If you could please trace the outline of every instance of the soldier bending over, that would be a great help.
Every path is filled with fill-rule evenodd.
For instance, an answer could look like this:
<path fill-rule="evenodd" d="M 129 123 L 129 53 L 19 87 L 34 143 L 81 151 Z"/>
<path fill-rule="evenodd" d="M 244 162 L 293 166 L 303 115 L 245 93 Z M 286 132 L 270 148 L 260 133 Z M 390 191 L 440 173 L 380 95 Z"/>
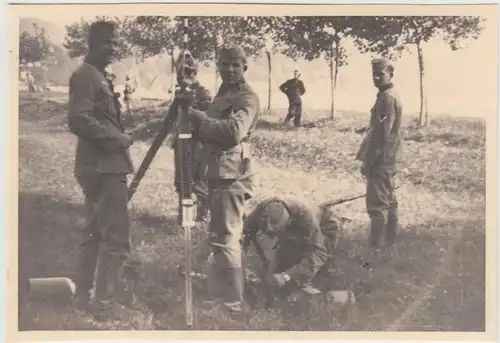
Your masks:
<path fill-rule="evenodd" d="M 270 261 L 266 276 L 269 283 L 279 290 L 277 295 L 285 296 L 296 290 L 301 289 L 307 293 L 314 294 L 321 292 L 313 284 L 313 279 L 316 280 L 316 276 L 328 277 L 328 268 L 337 243 L 341 226 L 341 218 L 336 216 L 330 207 L 321 207 L 316 208 L 310 207 L 294 198 L 288 198 L 272 197 L 261 202 L 246 218 L 244 232 L 245 238 L 243 244 L 246 250 L 252 239 L 259 231 L 273 239 L 277 239 L 274 249 L 273 257 Z"/>

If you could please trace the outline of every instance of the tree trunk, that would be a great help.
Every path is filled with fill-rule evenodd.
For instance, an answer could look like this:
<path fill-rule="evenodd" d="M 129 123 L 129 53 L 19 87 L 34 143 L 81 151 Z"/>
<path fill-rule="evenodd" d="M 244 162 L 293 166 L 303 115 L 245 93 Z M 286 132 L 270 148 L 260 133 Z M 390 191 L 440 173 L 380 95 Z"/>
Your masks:
<path fill-rule="evenodd" d="M 218 58 L 218 40 L 216 37 L 215 42 L 215 49 L 214 56 L 215 56 L 214 60 L 215 76 L 215 81 L 214 86 L 215 86 L 214 90 L 214 94 L 218 93 L 217 92 L 218 84 L 218 75 L 219 73 L 217 64 Z"/>
<path fill-rule="evenodd" d="M 170 90 L 170 99 L 172 102 L 175 96 L 176 74 L 175 67 L 175 62 L 174 51 L 172 48 L 171 57 L 171 72 L 172 76 Z"/>
<path fill-rule="evenodd" d="M 270 51 L 266 50 L 267 59 L 268 63 L 268 104 L 267 108 L 269 112 L 270 111 L 271 105 L 272 84 L 272 76 L 271 78 L 272 72 L 271 55 Z"/>
<path fill-rule="evenodd" d="M 333 47 L 330 47 L 330 59 L 329 63 L 330 73 L 330 78 L 331 98 L 331 103 L 330 114 L 332 119 L 334 119 L 334 109 L 335 111 L 334 104 L 334 69 L 333 65 L 334 61 L 333 51 Z"/>
<path fill-rule="evenodd" d="M 334 119 L 336 107 L 335 109 L 335 95 L 338 77 L 339 63 L 339 40 L 336 40 L 335 51 L 335 68 L 333 84 L 332 99 L 333 108 L 332 113 L 332 119 Z"/>
<path fill-rule="evenodd" d="M 418 127 L 421 127 L 423 123 L 423 118 L 426 99 L 424 89 L 424 67 L 423 52 L 420 41 L 417 41 L 416 46 L 417 44 L 418 61 L 419 65 L 420 85 L 420 111 L 419 115 L 418 124 L 417 122 Z"/>

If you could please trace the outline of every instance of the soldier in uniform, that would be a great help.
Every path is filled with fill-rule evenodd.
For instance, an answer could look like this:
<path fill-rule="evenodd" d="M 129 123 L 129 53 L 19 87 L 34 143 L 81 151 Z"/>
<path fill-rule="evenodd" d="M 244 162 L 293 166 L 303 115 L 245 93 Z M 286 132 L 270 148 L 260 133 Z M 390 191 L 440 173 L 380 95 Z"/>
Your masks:
<path fill-rule="evenodd" d="M 284 122 L 285 126 L 293 117 L 295 127 L 301 126 L 300 125 L 302 113 L 302 103 L 301 96 L 306 92 L 305 87 L 303 81 L 299 79 L 301 73 L 295 69 L 293 78 L 288 80 L 281 85 L 280 89 L 287 97 L 289 102 L 289 106 L 287 115 Z"/>
<path fill-rule="evenodd" d="M 396 164 L 400 150 L 401 138 L 402 103 L 394 88 L 392 80 L 394 72 L 394 67 L 388 59 L 374 59 L 372 63 L 373 81 L 378 90 L 376 101 L 371 111 L 370 126 L 368 132 L 357 153 L 356 159 L 362 161 L 361 174 L 367 178 L 366 206 L 371 222 L 368 247 L 378 249 L 380 245 L 381 236 L 384 232 L 384 240 L 387 245 L 393 245 L 398 228 L 398 203 L 394 191 L 394 177 L 397 171 Z"/>
<path fill-rule="evenodd" d="M 243 247 L 247 249 L 251 241 L 259 232 L 276 241 L 266 275 L 268 283 L 275 287 L 278 296 L 285 296 L 299 289 L 309 294 L 316 294 L 321 292 L 314 284 L 320 277 L 324 280 L 328 278 L 330 262 L 334 253 L 341 230 L 342 218 L 336 215 L 331 207 L 319 206 L 315 207 L 307 205 L 295 198 L 289 197 L 271 197 L 259 203 L 255 209 L 249 214 L 245 221 Z"/>
<path fill-rule="evenodd" d="M 88 39 L 89 51 L 82 65 L 72 73 L 69 82 L 69 99 L 68 122 L 69 129 L 77 136 L 75 175 L 85 197 L 86 221 L 79 248 L 78 274 L 76 278 L 77 289 L 75 299 L 77 308 L 90 310 L 97 320 L 112 319 L 120 319 L 129 314 L 129 310 L 119 303 L 116 295 L 121 285 L 122 266 L 130 255 L 131 245 L 129 215 L 127 205 L 127 174 L 133 173 L 133 166 L 128 150 L 133 142 L 132 138 L 124 132 L 112 85 L 107 79 L 105 69 L 112 61 L 116 44 L 115 26 L 112 22 L 98 21 L 90 26 Z M 95 283 L 94 298 L 89 297 Z M 100 245 L 102 249 L 99 254 Z"/>
<path fill-rule="evenodd" d="M 212 289 L 206 303 L 211 304 L 222 302 L 230 311 L 239 312 L 243 309 L 244 273 L 242 266 L 242 254 L 241 243 L 243 227 L 243 219 L 246 202 L 253 196 L 256 183 L 249 138 L 254 130 L 260 115 L 260 103 L 257 95 L 244 79 L 244 74 L 247 70 L 247 59 L 244 51 L 240 45 L 228 45 L 221 49 L 218 62 L 222 83 L 215 97 L 206 112 L 190 108 L 190 113 L 197 128 L 198 137 L 203 141 L 207 160 L 207 173 L 211 219 L 209 225 L 210 241 L 215 262 L 208 276 L 216 285 Z"/>
<path fill-rule="evenodd" d="M 133 115 L 132 102 L 131 96 L 134 92 L 134 90 L 130 84 L 130 79 L 128 75 L 126 75 L 126 81 L 123 93 L 124 95 L 124 102 L 126 106 L 127 112 L 130 114 L 128 115 Z"/>
<path fill-rule="evenodd" d="M 208 199 L 208 186 L 206 178 L 206 160 L 202 154 L 203 148 L 203 144 L 196 136 L 191 141 L 191 149 L 193 165 L 192 166 L 192 176 L 194 184 L 194 192 L 196 196 L 197 208 L 197 221 L 202 222 L 206 220 L 209 208 Z M 185 59 L 185 67 L 191 71 L 188 82 L 194 94 L 193 104 L 193 108 L 203 111 L 207 111 L 212 98 L 210 91 L 201 85 L 197 78 L 197 63 L 192 59 Z M 166 140 L 169 145 L 174 149 L 175 170 L 174 183 L 177 194 L 180 195 L 180 174 L 181 170 L 180 165 L 180 156 L 178 156 L 176 134 L 180 123 L 177 121 L 168 134 Z M 177 102 L 175 98 L 169 109 L 169 113 L 177 109 Z M 177 64 L 182 61 L 178 61 Z"/>

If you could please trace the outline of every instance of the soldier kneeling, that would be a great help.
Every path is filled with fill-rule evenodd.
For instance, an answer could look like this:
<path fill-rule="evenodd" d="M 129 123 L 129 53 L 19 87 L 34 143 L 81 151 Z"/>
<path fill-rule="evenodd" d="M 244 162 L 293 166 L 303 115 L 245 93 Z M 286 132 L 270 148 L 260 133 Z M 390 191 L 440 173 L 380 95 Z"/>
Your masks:
<path fill-rule="evenodd" d="M 330 207 L 323 207 L 311 208 L 295 198 L 287 198 L 273 197 L 263 201 L 247 217 L 244 228 L 244 247 L 247 248 L 253 238 L 260 232 L 276 242 L 273 248 L 272 257 L 269 262 L 266 274 L 267 284 L 271 286 L 274 297 L 285 298 L 299 290 L 309 294 L 318 294 L 322 292 L 315 284 L 317 279 L 328 279 L 330 262 L 337 243 L 343 219 L 335 215 Z"/>

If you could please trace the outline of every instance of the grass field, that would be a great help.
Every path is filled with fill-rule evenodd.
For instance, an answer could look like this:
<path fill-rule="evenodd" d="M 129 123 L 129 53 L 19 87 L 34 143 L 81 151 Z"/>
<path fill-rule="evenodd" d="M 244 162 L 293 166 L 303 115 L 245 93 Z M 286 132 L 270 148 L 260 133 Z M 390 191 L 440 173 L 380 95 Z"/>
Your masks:
<path fill-rule="evenodd" d="M 405 141 L 397 194 L 400 205 L 402 231 L 399 237 L 399 256 L 368 270 L 356 258 L 359 248 L 366 242 L 368 221 L 362 200 L 339 206 L 337 211 L 353 219 L 345 229 L 339 248 L 337 262 L 339 288 L 352 289 L 356 295 L 357 304 L 345 309 L 334 306 L 283 306 L 271 311 L 257 310 L 235 321 L 217 310 L 195 312 L 197 330 L 366 330 L 485 331 L 485 122 L 478 120 L 443 118 L 432 118 L 429 128 L 417 130 L 407 117 L 404 130 Z M 19 119 L 19 240 L 21 277 L 74 276 L 78 231 L 83 222 L 83 196 L 73 177 L 75 138 L 67 129 L 65 95 L 51 93 L 33 96 L 22 92 L 20 96 Z M 137 255 L 143 262 L 144 268 L 137 292 L 144 309 L 126 323 L 98 323 L 64 304 L 27 302 L 19 318 L 19 330 L 58 330 L 103 329 L 176 330 L 184 328 L 183 280 L 176 267 L 183 264 L 183 232 L 175 224 L 177 200 L 173 188 L 172 151 L 163 146 L 139 187 L 130 207 L 133 224 L 133 240 Z M 258 195 L 251 202 L 251 208 L 264 197 L 277 194 L 297 196 L 315 203 L 364 193 L 365 184 L 353 157 L 362 137 L 356 130 L 365 126 L 369 118 L 363 113 L 339 113 L 335 121 L 327 120 L 328 114 L 306 110 L 304 128 L 286 130 L 281 126 L 284 110 L 264 114 L 253 139 L 257 160 L 260 166 Z M 131 150 L 136 167 L 141 162 L 165 109 L 146 102 L 135 118 L 127 118 L 126 126 L 138 138 Z M 203 285 L 194 283 L 195 304 L 203 295 Z M 194 248 L 201 249 L 202 233 L 194 233 Z"/>

